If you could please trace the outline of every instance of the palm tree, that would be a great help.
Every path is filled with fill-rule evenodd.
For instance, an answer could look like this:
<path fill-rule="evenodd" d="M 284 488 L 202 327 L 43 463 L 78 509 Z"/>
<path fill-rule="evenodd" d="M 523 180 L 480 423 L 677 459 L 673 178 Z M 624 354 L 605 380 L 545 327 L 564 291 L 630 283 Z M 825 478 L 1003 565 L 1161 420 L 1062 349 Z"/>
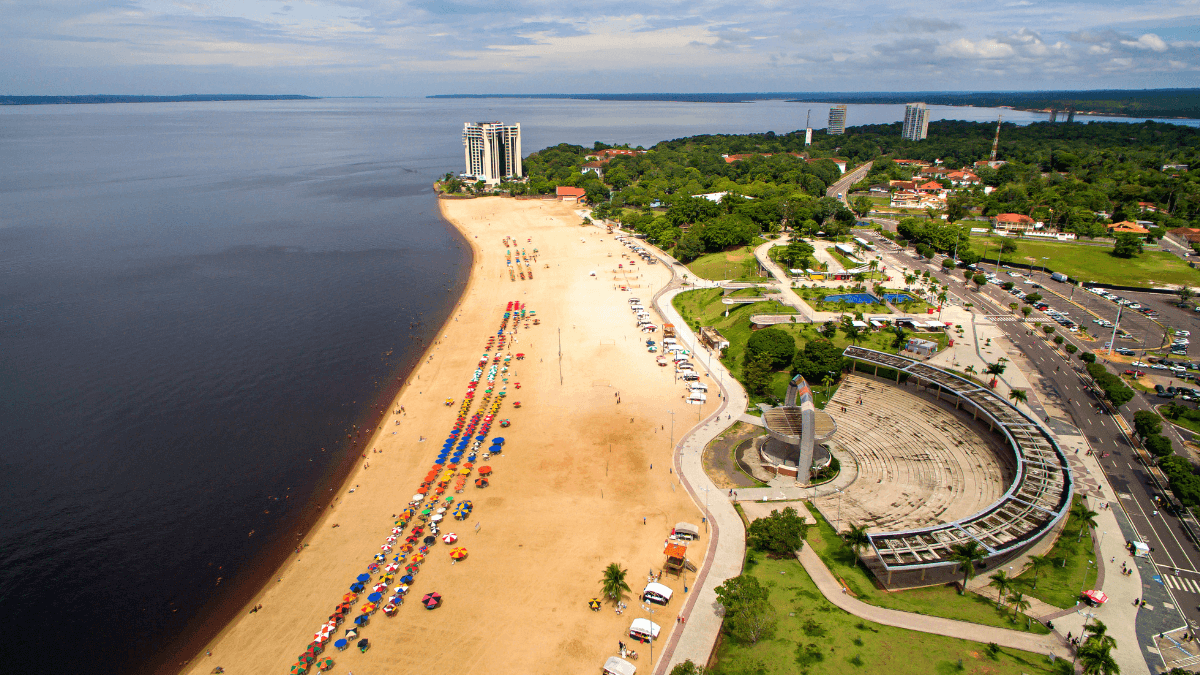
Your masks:
<path fill-rule="evenodd" d="M 944 290 L 937 294 L 937 299 L 939 307 L 938 318 L 940 322 L 942 309 L 948 297 L 948 293 Z"/>
<path fill-rule="evenodd" d="M 1079 530 L 1077 538 L 1077 543 L 1081 540 L 1083 532 L 1088 528 L 1094 528 L 1097 524 L 1095 518 L 1100 514 L 1091 510 L 1082 502 L 1077 502 L 1071 509 L 1070 513 L 1071 517 L 1079 520 Z"/>
<path fill-rule="evenodd" d="M 1096 620 L 1091 624 L 1084 627 L 1084 631 L 1088 636 L 1086 642 L 1091 644 L 1108 648 L 1115 648 L 1116 642 L 1114 638 L 1106 633 L 1107 627 L 1102 621 Z"/>
<path fill-rule="evenodd" d="M 826 395 L 828 395 L 830 389 L 836 380 L 832 375 L 827 373 L 822 379 L 822 383 L 826 389 Z"/>
<path fill-rule="evenodd" d="M 1091 645 L 1090 641 L 1079 648 L 1078 656 L 1084 675 L 1119 675 L 1121 669 L 1111 654 L 1111 648 L 1105 645 Z"/>
<path fill-rule="evenodd" d="M 861 549 L 866 548 L 869 544 L 869 538 L 867 534 L 867 529 L 865 525 L 856 525 L 851 523 L 848 531 L 845 535 L 845 540 L 854 552 L 856 559 L 856 564 Z"/>
<path fill-rule="evenodd" d="M 965 368 L 965 372 L 971 375 L 973 375 L 977 373 L 977 371 L 974 365 L 969 365 Z"/>
<path fill-rule="evenodd" d="M 621 568 L 619 564 L 614 562 L 605 568 L 601 581 L 602 589 L 603 594 L 615 602 L 619 601 L 624 593 L 631 590 L 626 580 L 627 570 Z"/>
<path fill-rule="evenodd" d="M 1189 299 L 1194 295 L 1191 289 L 1185 285 L 1178 290 L 1178 294 L 1180 298 L 1180 306 L 1186 306 Z"/>
<path fill-rule="evenodd" d="M 1053 561 L 1049 556 L 1045 555 L 1040 556 L 1030 555 L 1024 569 L 1033 570 L 1034 576 L 1034 584 L 1033 588 L 1037 590 L 1039 572 L 1053 566 Z"/>
<path fill-rule="evenodd" d="M 1005 364 L 998 362 L 994 363 L 988 364 L 985 370 L 986 373 L 993 376 L 992 382 L 993 386 L 997 378 L 1004 373 L 1006 366 Z"/>
<path fill-rule="evenodd" d="M 1027 403 L 1027 392 L 1023 390 L 1015 389 L 1009 391 L 1009 399 L 1020 403 Z"/>
<path fill-rule="evenodd" d="M 964 543 L 954 544 L 951 548 L 951 552 L 950 559 L 959 563 L 959 570 L 964 572 L 964 581 L 962 590 L 960 594 L 965 593 L 965 586 L 975 574 L 975 563 L 983 559 L 983 552 L 978 542 L 972 539 Z"/>
<path fill-rule="evenodd" d="M 990 576 L 991 581 L 988 585 L 998 590 L 997 609 L 1000 609 L 1004 595 L 1012 586 L 1013 579 L 1009 577 L 1006 571 L 1001 570 Z"/>
<path fill-rule="evenodd" d="M 1009 596 L 1009 600 L 1014 612 L 1019 613 L 1023 613 L 1031 607 L 1031 603 L 1025 599 L 1023 593 L 1018 592 Z M 1027 615 L 1027 631 L 1031 625 L 1031 619 Z"/>

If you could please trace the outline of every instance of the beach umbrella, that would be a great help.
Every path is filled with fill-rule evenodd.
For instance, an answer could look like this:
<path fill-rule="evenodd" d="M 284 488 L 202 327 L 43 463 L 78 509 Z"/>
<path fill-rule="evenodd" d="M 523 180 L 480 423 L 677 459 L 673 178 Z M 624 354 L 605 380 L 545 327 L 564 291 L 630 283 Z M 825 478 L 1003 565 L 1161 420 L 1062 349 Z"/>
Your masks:
<path fill-rule="evenodd" d="M 376 593 L 382 592 L 387 589 L 387 584 L 382 582 L 375 585 L 372 590 Z"/>
<path fill-rule="evenodd" d="M 502 437 L 497 437 L 493 439 L 492 443 L 496 445 L 502 445 L 505 443 L 505 439 Z"/>
<path fill-rule="evenodd" d="M 357 643 L 357 647 L 364 652 L 369 648 L 369 639 L 363 638 Z"/>
<path fill-rule="evenodd" d="M 442 597 L 439 593 L 433 592 L 425 595 L 422 599 L 422 604 L 429 610 L 435 609 L 441 605 Z"/>
<path fill-rule="evenodd" d="M 406 585 L 400 584 L 402 585 L 397 586 L 394 590 L 397 596 L 401 596 L 406 595 L 410 588 Z"/>
<path fill-rule="evenodd" d="M 479 467 L 478 472 L 481 476 L 489 476 L 492 472 L 492 467 L 487 465 Z"/>
<path fill-rule="evenodd" d="M 405 585 L 413 583 L 414 577 L 411 575 L 405 575 L 400 578 L 400 583 Z"/>
<path fill-rule="evenodd" d="M 360 609 L 361 612 L 365 614 L 375 611 L 376 607 L 376 603 L 365 603 Z"/>
<path fill-rule="evenodd" d="M 343 598 L 343 603 L 351 603 L 356 602 L 358 597 L 356 593 L 347 593 Z"/>
<path fill-rule="evenodd" d="M 489 485 L 489 481 L 485 478 L 478 478 L 475 482 L 476 488 L 484 488 Z"/>
<path fill-rule="evenodd" d="M 289 672 L 293 675 L 299 675 L 307 672 L 308 669 L 306 665 L 302 663 L 298 663 L 292 666 Z"/>
<path fill-rule="evenodd" d="M 349 643 L 346 639 L 339 639 L 334 642 L 334 646 L 339 650 L 343 650 L 347 648 Z"/>
<path fill-rule="evenodd" d="M 452 544 L 456 542 L 458 538 L 456 534 L 452 533 L 447 534 L 442 536 L 443 542 L 447 544 Z"/>
<path fill-rule="evenodd" d="M 369 574 L 360 574 L 357 578 L 358 582 L 364 583 L 368 582 L 371 578 Z"/>
<path fill-rule="evenodd" d="M 424 499 L 422 494 L 414 494 L 411 501 L 418 502 Z"/>
<path fill-rule="evenodd" d="M 297 658 L 298 660 L 305 665 L 310 665 L 316 660 L 314 656 L 310 653 L 306 653 Z"/>
<path fill-rule="evenodd" d="M 415 564 L 409 564 L 404 570 L 410 575 L 415 575 L 419 570 L 419 566 Z"/>
<path fill-rule="evenodd" d="M 358 628 L 352 628 L 347 630 L 345 637 L 348 641 L 358 636 Z"/>
<path fill-rule="evenodd" d="M 444 516 L 440 514 L 438 514 L 431 517 L 431 521 L 435 523 L 439 522 L 440 521 L 444 518 Z"/>
<path fill-rule="evenodd" d="M 592 611 L 598 611 L 601 607 L 601 601 L 597 598 L 593 598 L 588 602 L 588 606 Z"/>
<path fill-rule="evenodd" d="M 390 564 L 385 568 L 387 572 L 394 572 L 400 568 L 399 564 L 394 562 Z"/>
<path fill-rule="evenodd" d="M 433 536 L 426 536 L 422 541 L 425 546 L 429 546 L 437 542 L 437 538 Z"/>
<path fill-rule="evenodd" d="M 400 550 L 406 553 L 410 552 L 414 549 L 412 544 L 406 544 L 402 546 L 401 545 Z"/>
<path fill-rule="evenodd" d="M 464 559 L 467 555 L 467 549 L 464 547 L 455 547 L 450 553 L 451 558 L 455 560 L 459 560 Z"/>
<path fill-rule="evenodd" d="M 382 598 L 382 594 L 378 592 L 373 592 L 367 597 L 368 601 L 373 603 L 378 602 Z"/>
<path fill-rule="evenodd" d="M 384 544 L 386 545 L 381 545 L 381 550 L 385 552 L 390 552 L 394 549 L 393 548 L 390 544 Z"/>
<path fill-rule="evenodd" d="M 371 563 L 373 564 L 368 565 L 368 571 L 373 574 L 379 570 L 380 565 L 375 563 Z M 364 580 L 364 582 L 366 581 L 368 580 Z"/>
<path fill-rule="evenodd" d="M 422 554 L 417 554 L 412 557 L 411 562 L 415 564 L 419 564 L 425 560 L 425 556 Z"/>
<path fill-rule="evenodd" d="M 379 553 L 374 556 L 373 557 L 374 560 L 378 562 L 382 562 L 386 560 L 386 555 L 383 553 Z"/>
<path fill-rule="evenodd" d="M 358 593 L 363 591 L 365 587 L 362 583 L 356 583 L 350 586 L 350 590 L 355 593 Z"/>
<path fill-rule="evenodd" d="M 320 661 L 316 664 L 318 668 L 322 671 L 328 671 L 334 667 L 334 660 L 327 658 Z"/>
<path fill-rule="evenodd" d="M 365 615 L 361 615 L 356 617 L 354 621 L 355 624 L 361 626 L 369 622 L 369 617 Z"/>
<path fill-rule="evenodd" d="M 417 493 L 421 495 L 425 495 L 428 491 L 428 487 L 423 486 L 419 488 L 418 487 Z"/>

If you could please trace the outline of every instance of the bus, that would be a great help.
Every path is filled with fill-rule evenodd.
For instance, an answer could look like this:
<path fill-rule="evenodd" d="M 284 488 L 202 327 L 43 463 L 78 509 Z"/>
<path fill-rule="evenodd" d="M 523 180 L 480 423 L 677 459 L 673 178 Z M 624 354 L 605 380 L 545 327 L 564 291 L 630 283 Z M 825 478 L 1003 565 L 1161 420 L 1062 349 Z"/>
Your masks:
<path fill-rule="evenodd" d="M 854 242 L 860 246 L 865 250 L 870 251 L 874 251 L 876 246 L 863 238 L 855 237 Z"/>

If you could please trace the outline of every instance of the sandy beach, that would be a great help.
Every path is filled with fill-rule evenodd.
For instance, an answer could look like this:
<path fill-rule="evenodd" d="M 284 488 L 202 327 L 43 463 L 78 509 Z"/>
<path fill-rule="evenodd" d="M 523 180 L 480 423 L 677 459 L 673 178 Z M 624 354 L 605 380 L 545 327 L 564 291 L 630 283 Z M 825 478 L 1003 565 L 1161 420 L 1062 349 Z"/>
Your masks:
<path fill-rule="evenodd" d="M 664 542 L 677 520 L 701 524 L 701 512 L 670 472 L 672 418 L 675 439 L 718 406 L 715 386 L 705 406 L 688 405 L 670 367 L 657 367 L 627 305 L 631 295 L 648 301 L 671 278 L 668 268 L 621 259 L 628 250 L 599 228 L 581 226 L 576 205 L 554 201 L 484 198 L 440 202 L 443 214 L 473 246 L 475 258 L 470 283 L 456 310 L 389 410 L 356 469 L 305 541 L 303 552 L 289 560 L 238 617 L 182 670 L 187 674 L 206 675 L 219 665 L 228 673 L 286 673 L 381 546 L 433 462 L 450 428 L 489 335 L 496 332 L 507 302 L 519 301 L 535 312 L 541 324 L 520 329 L 509 351 L 526 353 L 525 361 L 512 361 L 508 394 L 497 416 L 513 420 L 510 429 L 494 425 L 490 435 L 506 438 L 504 453 L 485 462 L 495 470 L 489 488 L 468 487 L 456 498 L 473 500 L 475 509 L 466 521 L 448 520 L 442 531 L 457 533 L 470 556 L 452 566 L 447 544 L 435 544 L 395 618 L 377 612 L 359 636 L 370 639 L 369 651 L 327 649 L 323 655 L 337 662 L 331 672 L 364 675 L 401 672 L 522 673 L 599 671 L 604 659 L 615 653 L 632 619 L 646 616 L 637 598 L 649 572 L 662 569 Z M 600 595 L 600 574 L 611 561 L 629 569 L 629 608 L 619 617 L 608 602 L 599 613 L 588 610 L 587 600 Z M 655 648 L 655 663 L 684 602 L 684 580 L 663 574 L 662 581 L 678 593 L 668 607 L 658 608 L 653 618 L 664 630 Z M 510 281 L 506 265 L 506 235 L 531 255 L 538 248 L 533 280 Z M 442 607 L 427 612 L 418 601 L 431 590 L 445 597 Z M 698 567 L 709 542 L 704 537 L 689 548 L 689 557 Z M 649 672 L 649 646 L 638 645 L 640 671 Z"/>

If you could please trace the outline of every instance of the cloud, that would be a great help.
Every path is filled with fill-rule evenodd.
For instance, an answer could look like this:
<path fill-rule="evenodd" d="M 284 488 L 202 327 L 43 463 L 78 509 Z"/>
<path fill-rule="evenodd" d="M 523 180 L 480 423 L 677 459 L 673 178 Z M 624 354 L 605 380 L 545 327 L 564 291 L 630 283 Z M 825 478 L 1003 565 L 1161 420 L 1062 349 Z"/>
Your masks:
<path fill-rule="evenodd" d="M 1167 51 L 1168 45 L 1158 36 L 1152 33 L 1148 33 L 1141 36 L 1136 41 L 1126 40 L 1122 41 L 1122 44 L 1140 49 L 1150 50 L 1159 53 Z"/>
<path fill-rule="evenodd" d="M 963 24 L 932 18 L 905 17 L 900 19 L 891 21 L 888 30 L 892 32 L 907 33 L 922 33 L 929 34 L 941 32 L 959 30 L 963 28 Z"/>

